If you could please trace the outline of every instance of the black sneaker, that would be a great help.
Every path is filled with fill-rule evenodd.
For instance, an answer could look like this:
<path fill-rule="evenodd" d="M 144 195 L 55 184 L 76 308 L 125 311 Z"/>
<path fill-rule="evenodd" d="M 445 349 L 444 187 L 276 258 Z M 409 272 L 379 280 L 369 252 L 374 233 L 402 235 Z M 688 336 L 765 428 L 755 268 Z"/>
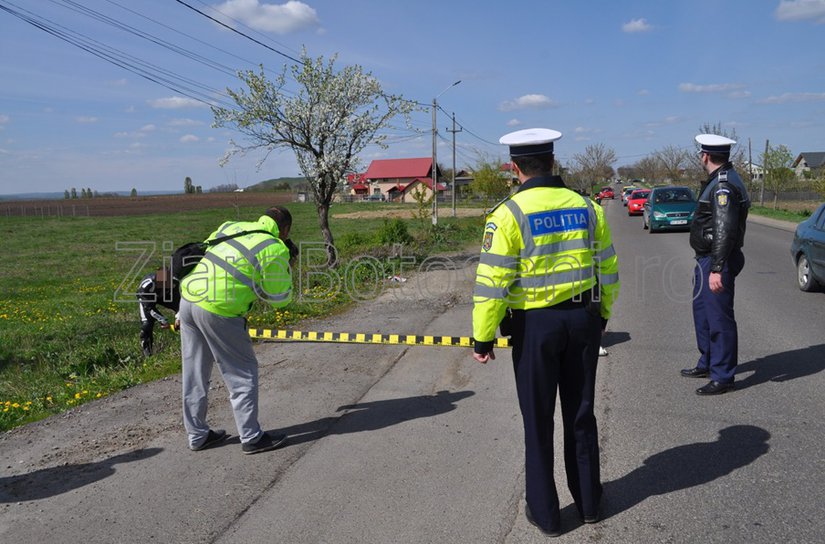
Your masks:
<path fill-rule="evenodd" d="M 211 447 L 223 442 L 227 437 L 226 431 L 222 430 L 211 430 L 210 428 L 206 439 L 200 446 L 191 448 L 193 452 L 194 451 L 199 451 L 204 450 Z"/>
<path fill-rule="evenodd" d="M 283 445 L 287 438 L 287 435 L 283 434 L 271 434 L 265 431 L 256 443 L 242 443 L 242 452 L 245 454 L 254 454 L 273 450 Z"/>

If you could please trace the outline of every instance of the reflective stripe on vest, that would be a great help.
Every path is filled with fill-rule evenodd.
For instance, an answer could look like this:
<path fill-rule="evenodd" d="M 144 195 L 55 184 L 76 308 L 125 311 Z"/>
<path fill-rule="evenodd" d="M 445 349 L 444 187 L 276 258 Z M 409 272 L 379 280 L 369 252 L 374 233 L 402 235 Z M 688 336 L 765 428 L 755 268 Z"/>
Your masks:
<path fill-rule="evenodd" d="M 291 288 L 285 292 L 272 294 L 268 293 L 263 293 L 261 288 L 249 277 L 244 274 L 238 269 L 229 263 L 225 259 L 208 252 L 203 257 L 222 269 L 234 279 L 254 292 L 260 297 L 266 300 L 277 301 L 275 302 L 286 300 L 290 297 Z"/>

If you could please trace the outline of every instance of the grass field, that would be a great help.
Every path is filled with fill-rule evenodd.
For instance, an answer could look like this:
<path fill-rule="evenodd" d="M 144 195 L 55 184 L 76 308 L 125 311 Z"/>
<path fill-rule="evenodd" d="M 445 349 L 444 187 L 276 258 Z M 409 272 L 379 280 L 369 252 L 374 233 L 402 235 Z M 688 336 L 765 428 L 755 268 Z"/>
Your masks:
<path fill-rule="evenodd" d="M 142 276 L 158 267 L 173 248 L 189 241 L 204 239 L 225 220 L 257 220 L 264 207 L 241 207 L 234 202 L 219 208 L 162 214 L 76 217 L 59 216 L 0 216 L 5 257 L 0 264 L 0 431 L 33 421 L 128 387 L 180 372 L 179 338 L 175 333 L 155 327 L 155 356 L 144 358 L 138 345 L 139 320 L 137 302 L 133 295 Z M 330 222 L 343 263 L 363 255 L 392 269 L 392 243 L 404 239 L 404 253 L 420 261 L 423 256 L 479 244 L 483 222 L 481 211 L 468 217 L 451 218 L 445 210 L 436 229 L 428 220 L 414 219 L 418 209 L 402 205 L 360 203 L 333 205 Z M 278 312 L 258 302 L 249 317 L 251 326 L 273 328 L 289 326 L 305 318 L 341 311 L 352 301 L 346 293 L 304 281 L 294 280 L 303 290 L 296 302 Z M 321 235 L 313 203 L 290 203 L 294 221 L 291 238 L 297 242 L 321 242 Z M 376 270 L 361 266 L 352 282 L 376 282 Z M 394 212 L 401 217 L 391 220 L 359 212 L 380 209 Z M 156 252 L 136 269 L 141 252 L 154 246 Z"/>

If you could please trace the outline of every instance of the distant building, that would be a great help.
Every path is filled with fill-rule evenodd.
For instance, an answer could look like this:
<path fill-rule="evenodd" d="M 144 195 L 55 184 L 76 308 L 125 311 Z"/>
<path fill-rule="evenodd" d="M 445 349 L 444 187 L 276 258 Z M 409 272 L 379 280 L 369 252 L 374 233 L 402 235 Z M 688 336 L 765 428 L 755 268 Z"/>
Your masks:
<path fill-rule="evenodd" d="M 797 177 L 801 178 L 804 177 L 806 172 L 811 172 L 817 177 L 821 175 L 825 169 L 825 152 L 803 152 L 796 158 L 791 167 L 795 170 Z"/>
<path fill-rule="evenodd" d="M 407 186 L 415 182 L 421 183 L 421 189 L 426 193 L 424 198 L 429 198 L 432 193 L 432 158 L 410 158 L 408 159 L 395 159 L 373 160 L 364 176 L 364 181 L 369 187 L 369 195 L 383 195 L 386 200 L 401 199 Z M 441 192 L 446 189 L 446 185 L 442 183 L 436 183 L 436 191 Z M 437 176 L 441 177 L 441 172 L 437 170 Z"/>

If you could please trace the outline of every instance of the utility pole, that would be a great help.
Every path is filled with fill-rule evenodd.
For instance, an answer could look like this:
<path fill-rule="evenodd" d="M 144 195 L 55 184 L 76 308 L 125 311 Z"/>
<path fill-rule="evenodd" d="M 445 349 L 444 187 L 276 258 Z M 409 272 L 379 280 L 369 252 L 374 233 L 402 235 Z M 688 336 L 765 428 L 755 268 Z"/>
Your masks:
<path fill-rule="evenodd" d="M 456 132 L 461 132 L 464 128 L 456 129 L 455 113 L 453 111 L 452 116 L 452 130 L 446 129 L 448 131 L 452 133 L 452 216 L 454 219 L 457 215 L 456 210 L 456 135 L 455 137 Z"/>
<path fill-rule="evenodd" d="M 437 185 L 438 181 L 437 176 L 437 131 L 436 112 L 438 107 L 437 100 L 442 94 L 451 88 L 461 83 L 461 80 L 457 80 L 442 91 L 433 99 L 432 104 L 432 193 L 432 223 L 435 227 L 438 221 L 438 215 L 437 200 L 438 192 Z"/>
<path fill-rule="evenodd" d="M 760 194 L 760 206 L 764 206 L 764 197 L 765 183 L 768 173 L 768 162 L 769 144 L 769 140 L 766 139 L 765 153 L 763 157 L 763 171 L 761 187 Z"/>
<path fill-rule="evenodd" d="M 437 126 L 436 121 L 437 97 L 433 99 L 432 108 L 432 161 L 431 178 L 432 200 L 432 217 L 431 217 L 433 226 L 437 225 L 438 218 L 437 201 Z"/>

